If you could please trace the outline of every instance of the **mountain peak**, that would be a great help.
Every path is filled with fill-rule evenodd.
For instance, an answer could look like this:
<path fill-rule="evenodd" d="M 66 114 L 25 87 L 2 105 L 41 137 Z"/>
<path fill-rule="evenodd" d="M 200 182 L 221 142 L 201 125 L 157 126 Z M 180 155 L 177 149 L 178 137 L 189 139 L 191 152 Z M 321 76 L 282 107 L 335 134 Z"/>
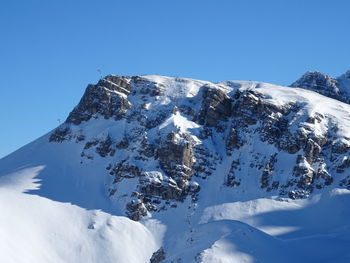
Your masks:
<path fill-rule="evenodd" d="M 97 116 L 99 114 L 103 116 L 107 119 L 113 117 L 119 120 L 130 106 L 131 106 L 126 96 L 131 92 L 130 77 L 125 77 L 113 75 L 109 75 L 100 79 L 96 85 L 89 84 L 86 89 L 84 94 L 79 103 L 69 115 L 66 121 L 68 123 L 80 124 L 82 122 Z"/>
<path fill-rule="evenodd" d="M 315 91 L 319 93 L 324 93 L 333 94 L 334 96 L 339 95 L 339 90 L 337 86 L 337 82 L 332 76 L 322 73 L 318 71 L 307 71 L 302 77 L 295 82 L 291 84 L 291 87 L 295 87 L 307 89 Z"/>
<path fill-rule="evenodd" d="M 0 161 L 0 173 L 15 178 L 11 180 L 0 178 L 0 199 L 3 209 L 0 221 L 8 239 L 13 240 L 12 221 L 17 219 L 26 231 L 34 225 L 39 227 L 31 237 L 39 237 L 36 248 L 29 246 L 29 256 L 41 252 L 43 243 L 48 244 L 48 251 L 53 251 L 53 262 L 90 262 L 93 258 L 107 263 L 114 262 L 156 263 L 165 262 L 213 262 L 213 260 L 229 262 L 257 261 L 270 262 L 300 262 L 306 255 L 300 251 L 308 251 L 308 261 L 318 262 L 330 258 L 337 262 L 347 262 L 343 256 L 349 247 L 329 239 L 335 237 L 341 240 L 350 236 L 348 198 L 350 191 L 350 106 L 325 96 L 331 91 L 338 95 L 334 90 L 341 82 L 319 72 L 308 72 L 294 85 L 300 89 L 249 81 L 230 81 L 215 83 L 205 81 L 161 76 L 123 76 L 109 75 L 88 86 L 81 100 L 69 115 L 66 122 L 53 131 Z M 9 247 L 5 241 L 5 253 L 13 255 L 29 244 L 26 236 L 20 235 Z M 313 248 L 315 243 L 322 248 L 326 256 Z M 27 183 L 31 185 L 20 188 L 10 185 Z M 37 206 L 44 219 L 38 221 Z M 41 228 L 42 222 L 46 227 L 44 232 Z M 47 262 L 45 258 L 34 262 Z"/>
<path fill-rule="evenodd" d="M 341 75 L 337 78 L 338 80 L 343 79 L 350 79 L 350 70 L 347 71 L 343 74 Z"/>
<path fill-rule="evenodd" d="M 343 85 L 342 79 L 348 77 L 349 71 L 337 79 L 336 79 L 330 75 L 325 74 L 318 71 L 308 71 L 299 79 L 289 86 L 295 88 L 300 88 L 310 90 L 331 98 L 347 103 L 350 101 L 350 97 L 348 94 L 348 88 Z"/>

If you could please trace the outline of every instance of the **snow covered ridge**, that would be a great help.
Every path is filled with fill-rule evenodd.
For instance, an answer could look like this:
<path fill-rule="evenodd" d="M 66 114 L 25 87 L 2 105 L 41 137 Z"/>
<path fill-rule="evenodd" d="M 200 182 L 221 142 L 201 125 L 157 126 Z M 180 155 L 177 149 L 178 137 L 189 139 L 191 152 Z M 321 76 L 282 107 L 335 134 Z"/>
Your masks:
<path fill-rule="evenodd" d="M 69 115 L 66 121 L 55 130 L 0 160 L 0 243 L 1 259 L 8 263 L 29 262 L 85 262 L 156 263 L 267 262 L 349 262 L 350 228 L 349 220 L 350 212 L 350 105 L 310 90 L 306 85 L 302 88 L 277 86 L 272 84 L 249 81 L 228 81 L 217 83 L 189 79 L 158 76 L 136 76 L 132 77 L 109 75 L 94 85 L 89 85 L 79 103 Z M 345 85 L 348 79 L 346 74 L 335 81 Z M 335 83 L 327 77 L 325 83 Z"/>
<path fill-rule="evenodd" d="M 200 181 L 210 176 L 216 176 L 218 166 L 222 166 L 222 185 L 230 189 L 248 187 L 258 195 L 273 195 L 286 196 L 293 199 L 304 198 L 327 187 L 350 187 L 350 178 L 347 174 L 350 163 L 349 157 L 350 139 L 350 106 L 303 89 L 294 89 L 264 83 L 250 82 L 229 82 L 215 83 L 186 79 L 156 76 L 124 77 L 110 75 L 93 85 L 89 85 L 81 101 L 68 117 L 66 122 L 52 133 L 49 140 L 55 142 L 75 141 L 80 147 L 81 162 L 92 161 L 98 163 L 100 157 L 105 157 L 108 162 L 105 168 L 112 181 L 108 189 L 109 195 L 124 207 L 126 215 L 135 220 L 139 220 L 149 214 L 173 208 L 189 197 L 194 204 L 200 195 Z"/>
<path fill-rule="evenodd" d="M 317 71 L 309 71 L 305 73 L 302 77 L 291 85 L 291 87 L 296 87 L 311 90 L 321 94 L 325 96 L 339 100 L 346 103 L 350 103 L 350 70 L 345 73 L 337 78 L 322 73 Z"/>

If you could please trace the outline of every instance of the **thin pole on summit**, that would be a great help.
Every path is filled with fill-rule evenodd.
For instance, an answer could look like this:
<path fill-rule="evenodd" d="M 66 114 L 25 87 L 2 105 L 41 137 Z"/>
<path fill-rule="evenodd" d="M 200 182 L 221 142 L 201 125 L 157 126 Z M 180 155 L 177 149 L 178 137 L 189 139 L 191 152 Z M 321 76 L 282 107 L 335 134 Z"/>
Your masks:
<path fill-rule="evenodd" d="M 102 78 L 102 70 L 99 68 L 97 68 L 97 72 L 99 73 L 101 80 Z"/>

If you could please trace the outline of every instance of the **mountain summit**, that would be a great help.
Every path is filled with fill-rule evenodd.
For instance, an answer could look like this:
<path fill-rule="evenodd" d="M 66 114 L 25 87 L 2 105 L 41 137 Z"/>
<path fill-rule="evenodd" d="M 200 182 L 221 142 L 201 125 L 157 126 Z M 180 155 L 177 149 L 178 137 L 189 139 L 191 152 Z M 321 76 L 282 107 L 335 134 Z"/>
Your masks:
<path fill-rule="evenodd" d="M 291 85 L 291 87 L 296 87 L 311 90 L 328 97 L 336 99 L 346 103 L 350 103 L 350 70 L 345 73 L 337 78 L 322 73 L 317 71 L 309 71 L 305 73 L 302 77 Z"/>
<path fill-rule="evenodd" d="M 350 240 L 349 208 L 350 178 L 350 109 L 348 92 L 349 73 L 336 79 L 318 72 L 308 72 L 289 87 L 251 81 L 227 81 L 216 83 L 190 79 L 159 76 L 123 76 L 109 75 L 99 80 L 97 84 L 88 86 L 80 102 L 72 111 L 64 123 L 48 134 L 0 160 L 0 197 L 3 215 L 0 219 L 6 239 L 0 240 L 6 262 L 26 262 L 29 254 L 35 262 L 197 262 L 348 262 L 350 255 L 347 250 Z M 24 238 L 12 234 L 15 228 L 30 230 Z"/>

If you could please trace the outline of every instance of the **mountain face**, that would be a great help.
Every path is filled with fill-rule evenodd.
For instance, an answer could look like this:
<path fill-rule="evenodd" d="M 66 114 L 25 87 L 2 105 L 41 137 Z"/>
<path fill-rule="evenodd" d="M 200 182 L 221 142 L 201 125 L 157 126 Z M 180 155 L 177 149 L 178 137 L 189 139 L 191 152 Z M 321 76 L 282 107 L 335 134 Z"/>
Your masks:
<path fill-rule="evenodd" d="M 350 70 L 337 78 L 335 78 L 329 75 L 327 75 L 317 71 L 311 71 L 307 72 L 298 80 L 291 85 L 291 87 L 296 87 L 311 90 L 323 95 L 349 104 L 350 100 Z"/>
<path fill-rule="evenodd" d="M 217 83 L 188 79 L 157 76 L 138 76 L 130 77 L 110 75 L 103 78 L 95 85 L 89 85 L 79 103 L 69 115 L 65 122 L 53 131 L 5 158 L 0 160 L 0 198 L 5 216 L 0 221 L 1 225 L 30 229 L 27 241 L 33 241 L 30 245 L 9 231 L 3 234 L 11 241 L 0 240 L 1 247 L 5 247 L 6 262 L 26 262 L 27 255 L 32 255 L 33 262 L 138 262 L 349 262 L 350 254 L 346 249 L 350 242 L 349 206 L 350 180 L 350 109 L 348 91 L 350 80 L 349 72 L 336 79 L 318 72 L 309 72 L 289 87 L 249 81 L 228 81 Z M 23 222 L 12 222 L 11 217 L 23 218 Z"/>

